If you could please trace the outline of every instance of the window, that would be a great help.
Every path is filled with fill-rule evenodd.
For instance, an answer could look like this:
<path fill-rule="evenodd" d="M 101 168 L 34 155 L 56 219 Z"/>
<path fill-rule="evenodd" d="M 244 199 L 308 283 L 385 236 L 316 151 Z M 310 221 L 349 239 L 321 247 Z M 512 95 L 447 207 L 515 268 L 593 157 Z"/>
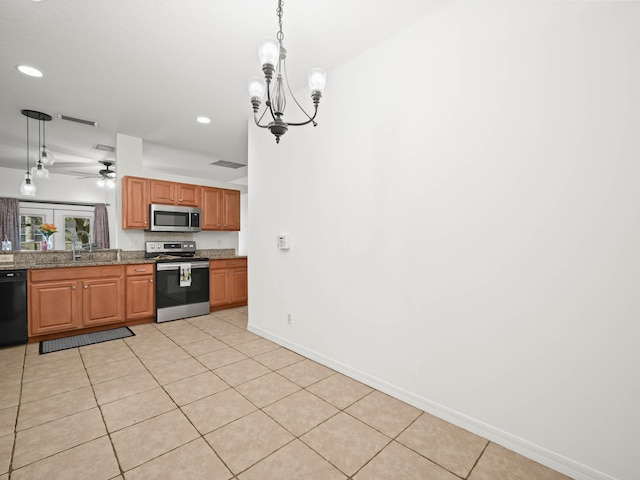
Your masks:
<path fill-rule="evenodd" d="M 72 210 L 66 205 L 59 205 L 43 203 L 26 203 L 20 205 L 20 250 L 41 250 L 41 242 L 43 238 L 39 228 L 43 223 L 52 223 L 56 226 L 58 231 L 52 236 L 53 250 L 71 250 L 74 237 L 77 249 L 81 244 L 85 245 L 93 242 L 94 207 L 74 206 Z"/>

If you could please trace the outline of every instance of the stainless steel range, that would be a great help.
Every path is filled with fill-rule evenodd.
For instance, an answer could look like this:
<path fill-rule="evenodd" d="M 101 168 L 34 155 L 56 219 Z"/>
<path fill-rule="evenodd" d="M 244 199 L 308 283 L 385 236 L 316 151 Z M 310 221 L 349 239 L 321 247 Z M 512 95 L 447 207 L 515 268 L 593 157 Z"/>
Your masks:
<path fill-rule="evenodd" d="M 210 310 L 209 293 L 209 259 L 195 257 L 196 246 L 194 241 L 146 241 L 145 246 L 145 258 L 156 260 L 156 321 L 161 322 L 208 314 Z"/>

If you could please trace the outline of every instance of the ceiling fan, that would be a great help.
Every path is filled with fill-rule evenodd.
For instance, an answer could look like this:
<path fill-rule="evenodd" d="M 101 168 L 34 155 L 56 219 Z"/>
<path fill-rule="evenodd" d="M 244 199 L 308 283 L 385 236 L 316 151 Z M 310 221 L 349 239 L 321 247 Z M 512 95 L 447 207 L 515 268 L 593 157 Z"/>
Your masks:
<path fill-rule="evenodd" d="M 110 160 L 102 160 L 98 162 L 105 166 L 105 168 L 100 170 L 97 174 L 88 175 L 84 172 L 70 172 L 73 173 L 83 175 L 82 177 L 78 177 L 78 179 L 93 179 L 97 178 L 97 184 L 101 187 L 105 187 L 114 188 L 115 184 L 116 172 L 110 168 L 116 163 Z"/>

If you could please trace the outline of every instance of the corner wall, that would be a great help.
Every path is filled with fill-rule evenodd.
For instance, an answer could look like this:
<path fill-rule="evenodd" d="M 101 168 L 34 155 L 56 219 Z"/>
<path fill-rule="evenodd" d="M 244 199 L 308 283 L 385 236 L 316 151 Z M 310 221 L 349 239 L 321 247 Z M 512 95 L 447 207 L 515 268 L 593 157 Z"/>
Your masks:
<path fill-rule="evenodd" d="M 640 5 L 635 2 L 455 2 L 331 73 L 316 127 L 291 128 L 278 146 L 266 131 L 249 127 L 249 229 L 249 328 L 404 400 L 579 479 L 633 480 L 637 475 L 636 440 L 639 429 L 640 301 L 640 223 L 638 219 L 640 164 Z M 276 234 L 290 234 L 291 250 L 276 250 Z"/>

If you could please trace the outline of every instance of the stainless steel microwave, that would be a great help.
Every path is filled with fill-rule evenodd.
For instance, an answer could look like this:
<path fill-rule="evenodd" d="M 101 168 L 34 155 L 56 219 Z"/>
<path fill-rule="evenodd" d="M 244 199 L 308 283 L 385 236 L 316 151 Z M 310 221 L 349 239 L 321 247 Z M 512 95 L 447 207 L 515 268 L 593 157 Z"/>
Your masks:
<path fill-rule="evenodd" d="M 201 231 L 201 209 L 196 207 L 174 206 L 168 205 L 150 204 L 149 211 L 149 227 L 146 231 L 161 232 L 197 232 Z"/>

